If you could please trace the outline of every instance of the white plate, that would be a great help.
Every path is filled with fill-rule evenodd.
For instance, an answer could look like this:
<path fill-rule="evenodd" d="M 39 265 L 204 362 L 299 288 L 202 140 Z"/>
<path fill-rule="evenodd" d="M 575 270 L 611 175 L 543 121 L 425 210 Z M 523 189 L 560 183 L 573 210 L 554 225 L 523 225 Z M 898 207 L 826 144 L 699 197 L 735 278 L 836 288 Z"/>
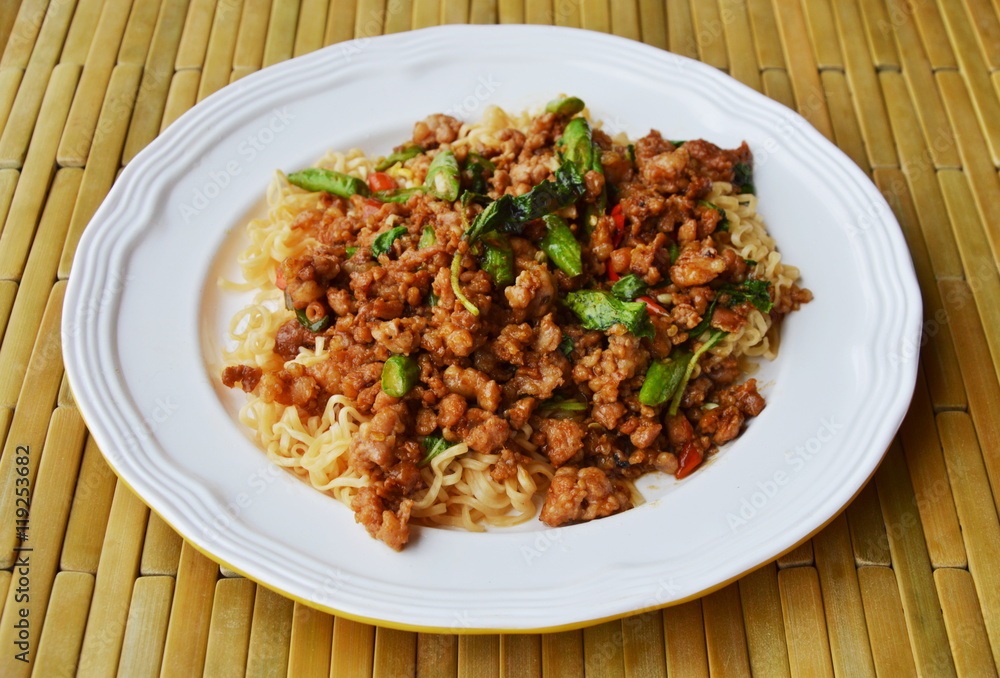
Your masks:
<path fill-rule="evenodd" d="M 246 77 L 195 106 L 130 163 L 91 222 L 79 245 L 66 299 L 63 334 L 66 365 L 80 409 L 113 468 L 150 506 L 198 548 L 271 588 L 323 609 L 396 627 L 469 631 L 566 628 L 684 600 L 710 590 L 772 559 L 813 533 L 841 510 L 872 475 L 906 410 L 914 384 L 921 304 L 912 264 L 898 226 L 878 191 L 854 164 L 798 115 L 706 65 L 618 37 L 564 28 L 451 26 L 343 43 Z M 246 220 L 259 210 L 274 168 L 293 170 L 313 163 L 325 150 L 358 147 L 381 154 L 408 137 L 415 121 L 437 111 L 474 121 L 490 103 L 515 111 L 541 104 L 559 92 L 580 96 L 608 129 L 638 137 L 654 127 L 670 138 L 705 138 L 727 148 L 747 139 L 755 155 L 759 208 L 787 261 L 799 266 L 816 299 L 785 321 L 780 357 L 760 372 L 769 406 L 715 461 L 680 484 L 663 477 L 648 482 L 652 501 L 618 516 L 552 531 L 534 520 L 525 530 L 478 534 L 420 527 L 404 553 L 393 552 L 355 524 L 351 510 L 273 467 L 233 416 L 243 397 L 219 384 L 219 356 L 228 320 L 239 300 L 218 291 L 216 276 L 233 272 Z"/>

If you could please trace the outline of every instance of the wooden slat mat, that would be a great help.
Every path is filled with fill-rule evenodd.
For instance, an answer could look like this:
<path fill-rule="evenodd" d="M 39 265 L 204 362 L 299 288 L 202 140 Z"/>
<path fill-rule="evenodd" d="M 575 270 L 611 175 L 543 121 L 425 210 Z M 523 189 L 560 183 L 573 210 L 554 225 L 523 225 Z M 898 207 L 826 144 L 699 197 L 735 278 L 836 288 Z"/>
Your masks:
<path fill-rule="evenodd" d="M 295 676 L 874 676 L 995 676 L 1000 662 L 1000 404 L 1000 177 L 1000 2 L 994 0 L 223 0 L 3 0 L 0 4 L 0 436 L 0 596 L 0 676 L 290 675 Z M 721 590 L 683 605 L 570 632 L 538 635 L 458 636 L 408 633 L 340 619 L 299 605 L 215 565 L 184 542 L 111 474 L 76 409 L 59 357 L 61 305 L 76 243 L 119 171 L 138 151 L 195 102 L 252 71 L 341 40 L 457 22 L 550 23 L 610 32 L 705 61 L 800 112 L 874 178 L 901 221 L 924 295 L 925 329 L 918 382 L 909 414 L 874 479 L 848 509 L 810 542 Z M 13 487 L 24 460 L 32 488 L 30 606 L 23 604 L 21 572 L 14 568 Z M 18 660 L 20 609 L 30 610 L 26 663 Z"/>

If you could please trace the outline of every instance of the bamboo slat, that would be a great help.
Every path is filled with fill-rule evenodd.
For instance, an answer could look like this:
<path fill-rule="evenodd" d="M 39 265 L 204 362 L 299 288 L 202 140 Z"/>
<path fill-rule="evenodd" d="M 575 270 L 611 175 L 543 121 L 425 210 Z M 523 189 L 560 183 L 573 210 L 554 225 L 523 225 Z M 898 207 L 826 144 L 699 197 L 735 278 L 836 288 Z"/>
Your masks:
<path fill-rule="evenodd" d="M 578 28 L 582 26 L 581 19 L 581 12 L 579 0 L 554 0 L 553 7 L 553 18 L 555 25 Z M 527 4 L 530 0 L 525 0 Z"/>
<path fill-rule="evenodd" d="M 778 574 L 778 581 L 784 615 L 785 631 L 788 647 L 790 669 L 793 675 L 834 676 L 824 614 L 824 607 L 816 570 L 810 566 L 781 570 Z"/>
<path fill-rule="evenodd" d="M 6 220 L 13 198 L 20 175 L 19 171 L 11 169 L 0 169 L 0 233 L 2 233 L 3 225 Z"/>
<path fill-rule="evenodd" d="M 56 577 L 51 592 L 44 626 L 38 641 L 38 651 L 33 662 L 33 674 L 40 676 L 70 676 L 75 674 L 95 581 L 93 574 L 73 572 L 59 572 Z"/>
<path fill-rule="evenodd" d="M 417 639 L 417 675 L 423 678 L 452 678 L 458 674 L 458 644 L 456 635 L 420 633 Z M 541 650 L 539 637 L 529 635 L 501 636 L 501 676 L 541 676 Z"/>
<path fill-rule="evenodd" d="M 895 22 L 893 35 L 901 56 L 901 70 L 906 82 L 920 122 L 926 144 L 936 167 L 959 167 L 960 161 L 952 130 L 948 123 L 942 100 L 935 83 L 932 68 L 924 50 L 915 23 L 907 16 L 907 20 Z M 888 0 L 891 16 L 898 16 L 903 10 L 902 0 Z M 886 90 L 885 94 L 888 105 L 892 103 L 892 94 Z M 901 160 L 907 161 L 901 154 Z"/>
<path fill-rule="evenodd" d="M 982 450 L 993 451 L 1000 449 L 1000 420 L 992 415 L 995 410 L 995 404 L 1000 401 L 1000 382 L 995 371 L 982 368 L 991 361 L 984 330 L 972 302 L 973 294 L 967 282 L 959 280 L 941 280 L 939 286 L 946 303 L 947 314 L 958 342 L 957 350 L 960 368 L 965 378 L 969 399 L 969 409 Z M 987 454 L 983 457 L 994 497 L 1000 497 L 1000 454 Z"/>
<path fill-rule="evenodd" d="M 102 12 L 72 106 L 58 147 L 57 160 L 61 166 L 82 166 L 86 164 L 93 144 L 102 134 L 99 127 L 99 119 L 107 107 L 106 93 L 111 91 L 110 86 L 113 73 L 130 66 L 115 67 L 115 58 L 122 40 L 131 4 L 130 0 L 124 0 L 120 3 L 107 3 Z M 124 105 L 130 113 L 132 101 L 117 103 L 116 108 Z M 116 164 L 121 150 L 113 156 Z M 115 93 L 124 100 L 120 92 Z M 99 152 L 98 157 L 103 160 L 103 156 Z"/>
<path fill-rule="evenodd" d="M 832 125 L 822 89 L 815 57 L 809 41 L 807 25 L 801 7 L 796 3 L 777 3 L 775 9 L 786 62 L 797 104 L 797 110 L 815 127 L 829 139 L 833 139 Z"/>
<path fill-rule="evenodd" d="M 396 33 L 412 29 L 413 0 L 399 0 L 391 5 L 382 18 L 377 15 L 372 16 L 373 8 L 367 8 L 364 0 L 358 0 L 358 21 L 362 19 L 362 10 L 367 9 L 368 18 L 364 27 L 365 33 L 353 34 L 348 31 L 347 38 L 374 35 L 378 35 L 379 26 L 385 34 Z"/>
<path fill-rule="evenodd" d="M 40 222 L 37 237 L 41 239 L 31 250 L 12 310 L 8 327 L 0 352 L 0 356 L 4 369 L 0 374 L 0 404 L 13 406 L 20 394 L 31 351 L 34 345 L 43 316 L 44 300 L 48 298 L 55 278 L 57 262 L 56 248 L 46 246 L 46 242 L 58 242 L 64 238 L 68 225 L 70 212 L 77 193 L 81 172 L 77 169 L 65 169 L 59 171 L 53 184 L 48 201 Z"/>
<path fill-rule="evenodd" d="M 873 661 L 879 676 L 898 676 L 902 678 L 917 675 L 901 604 L 896 579 L 891 569 L 886 567 L 863 567 L 858 570 L 858 576 L 871 644 Z"/>
<path fill-rule="evenodd" d="M 474 24 L 494 24 L 498 22 L 498 0 L 471 0 L 471 6 L 469 12 L 469 23 Z"/>
<path fill-rule="evenodd" d="M 845 512 L 850 526 L 852 544 L 856 565 L 878 565 L 889 566 L 891 562 L 888 542 L 875 482 L 869 481 L 868 485 L 862 490 Z"/>
<path fill-rule="evenodd" d="M 19 544 L 16 548 L 12 581 L 18 585 L 9 588 L 0 620 L 0 643 L 7 648 L 15 647 L 20 631 L 15 625 L 25 615 L 35 627 L 33 635 L 37 639 L 49 602 L 49 596 L 58 568 L 58 556 L 68 513 L 85 434 L 84 424 L 75 408 L 54 411 L 52 415 L 44 448 L 33 453 L 41 456 L 36 481 L 33 487 L 29 484 L 19 485 L 17 495 L 21 500 L 14 506 L 24 512 L 13 510 L 3 514 L 9 518 L 23 516 L 24 523 L 18 522 Z M 8 651 L 0 654 L 0 674 L 12 678 L 30 675 L 31 665 L 19 660 L 16 654 Z M 23 601 L 19 594 L 27 591 L 31 596 Z M 21 456 L 22 450 L 16 450 L 17 456 Z M 28 658 L 35 654 L 29 651 Z"/>
<path fill-rule="evenodd" d="M 261 586 L 256 586 L 246 672 L 246 676 L 250 678 L 285 675 L 287 669 L 294 602 Z"/>
<path fill-rule="evenodd" d="M 288 670 L 289 676 L 301 676 L 305 678 L 324 678 L 330 675 L 349 675 L 353 668 L 350 664 L 335 663 L 331 664 L 331 644 L 334 622 L 333 616 L 295 602 L 293 615 L 289 655 Z"/>
<path fill-rule="evenodd" d="M 907 182 L 901 171 L 893 169 L 879 169 L 874 172 L 874 180 L 889 204 L 902 228 L 915 267 L 924 305 L 924 331 L 920 339 L 925 342 L 922 352 L 921 359 L 934 409 L 965 409 L 968 404 L 955 352 L 955 346 L 950 326 L 947 322 L 940 293 L 937 288 L 935 271 L 923 236 Z"/>
<path fill-rule="evenodd" d="M 157 135 L 163 115 L 188 6 L 188 0 L 172 0 L 165 3 L 158 17 L 145 63 L 122 155 L 121 165 L 125 165 Z"/>
<path fill-rule="evenodd" d="M 117 64 L 131 64 L 141 66 L 145 63 L 155 25 L 161 8 L 161 0 L 134 0 L 119 50 Z"/>
<path fill-rule="evenodd" d="M 668 43 L 666 21 L 666 14 L 664 3 L 651 0 L 639 0 L 639 27 L 644 42 L 660 49 L 667 49 Z"/>
<path fill-rule="evenodd" d="M 583 676 L 585 663 L 584 635 L 582 630 L 554 633 L 542 635 L 542 651 L 543 675 L 564 677 Z M 459 655 L 460 667 L 462 673 L 462 639 L 460 638 L 460 651 Z M 480 661 L 484 662 L 490 659 L 489 655 L 482 653 Z M 471 664 L 465 668 L 470 669 Z"/>
<path fill-rule="evenodd" d="M 296 57 L 317 50 L 324 45 L 324 39 L 329 0 L 303 0 L 301 7 L 293 51 Z"/>
<path fill-rule="evenodd" d="M 413 0 L 411 20 L 413 30 L 439 25 L 440 21 L 440 10 L 438 0 Z"/>
<path fill-rule="evenodd" d="M 786 642 L 783 628 L 780 595 L 777 578 L 777 570 L 774 564 L 770 563 L 743 577 L 738 583 L 744 619 L 750 665 L 753 675 L 781 678 L 790 676 Z"/>
<path fill-rule="evenodd" d="M 514 23 L 515 24 L 524 23 L 524 18 L 525 8 L 523 0 L 499 0 L 498 5 L 498 22 L 502 24 Z"/>
<path fill-rule="evenodd" d="M 952 46 L 950 42 L 937 4 L 932 2 L 919 2 L 915 3 L 900 5 L 899 8 L 904 21 L 914 19 L 932 66 L 936 70 L 958 68 Z M 900 2 L 903 0 L 887 0 L 891 2 Z"/>
<path fill-rule="evenodd" d="M 204 61 L 214 16 L 218 4 L 212 0 L 191 0 L 188 9 L 174 66 L 175 70 L 200 69 Z"/>
<path fill-rule="evenodd" d="M 499 678 L 500 672 L 499 652 L 500 644 L 499 637 L 494 635 L 478 635 L 474 636 L 458 636 L 458 668 L 457 677 L 462 678 Z M 582 675 L 582 648 L 567 648 L 576 654 L 568 658 L 568 661 L 551 664 L 552 659 L 548 654 L 555 646 L 567 644 L 565 636 L 561 641 L 556 641 L 547 650 L 544 641 L 547 636 L 543 638 L 543 671 L 545 675 L 561 676 Z M 563 668 L 570 671 L 563 672 Z"/>
<path fill-rule="evenodd" d="M 323 44 L 328 45 L 351 39 L 353 35 L 354 16 L 356 9 L 356 0 L 331 0 L 327 13 L 326 27 L 324 34 Z"/>
<path fill-rule="evenodd" d="M 662 611 L 668 675 L 679 675 L 697 677 L 709 675 L 709 667 L 702 607 L 702 600 L 695 600 L 676 606 L 666 608 Z"/>
<path fill-rule="evenodd" d="M 21 85 L 21 78 L 24 77 L 24 72 L 19 68 L 5 68 L 0 71 L 0 133 L 7 124 L 7 120 L 10 115 L 10 110 L 14 105 L 14 100 L 17 95 L 18 89 Z"/>
<path fill-rule="evenodd" d="M 2 338 L 6 330 L 14 304 L 16 294 L 18 290 L 18 284 L 13 281 L 0 281 L 0 338 Z"/>
<path fill-rule="evenodd" d="M 373 665 L 374 675 L 398 676 L 403 677 L 416 675 L 416 659 L 417 637 L 416 633 L 380 627 L 376 629 Z"/>
<path fill-rule="evenodd" d="M 172 577 L 154 576 L 144 576 L 135 580 L 117 675 L 141 678 L 154 678 L 159 675 L 175 582 Z"/>
<path fill-rule="evenodd" d="M 939 72 L 936 76 L 946 103 L 949 118 L 954 128 L 965 173 L 973 189 L 974 197 L 984 223 L 994 225 L 1000 223 L 1000 205 L 994 198 L 1000 191 L 1000 180 L 987 152 L 987 147 L 973 111 L 967 90 L 960 76 L 954 72 Z M 986 234 L 995 261 L 1000 261 L 1000 235 L 995 228 L 988 228 Z"/>
<path fill-rule="evenodd" d="M 854 113 L 852 97 L 846 76 L 842 72 L 834 70 L 828 70 L 821 73 L 821 81 L 830 111 L 834 134 L 837 145 L 866 173 L 871 174 L 871 165 L 866 150 L 858 120 Z"/>
<path fill-rule="evenodd" d="M 691 6 L 691 10 L 697 47 L 700 60 L 722 70 L 729 70 L 729 63 L 725 40 L 725 27 L 719 11 L 718 3 L 701 2 L 694 0 Z"/>
<path fill-rule="evenodd" d="M 965 567 L 967 562 L 960 529 L 937 430 L 934 424 L 934 413 L 927 392 L 922 373 L 918 373 L 917 382 L 910 408 L 901 427 L 899 434 L 915 494 L 915 498 L 932 567 Z"/>
<path fill-rule="evenodd" d="M 899 165 L 882 96 L 871 55 L 865 43 L 863 22 L 856 0 L 839 0 L 834 4 L 838 31 L 842 37 L 846 72 L 851 88 L 870 162 L 873 167 L 889 167 Z"/>
<path fill-rule="evenodd" d="M 19 395 L 0 461 L 0 516 L 14 516 L 16 507 L 19 479 L 26 477 L 30 488 L 35 479 L 48 428 L 48 419 L 53 407 L 62 371 L 59 327 L 65 285 L 57 284 L 49 295 L 38 334 L 25 375 L 26 382 L 31 384 L 31 389 L 23 389 Z M 9 568 L 14 562 L 13 550 L 17 543 L 17 536 L 12 529 L 0 530 L 0 568 Z M 20 447 L 28 450 L 27 465 L 18 461 Z"/>
<path fill-rule="evenodd" d="M 196 99 L 200 101 L 228 84 L 233 65 L 233 60 L 241 14 L 244 0 L 231 0 L 219 6 L 215 14 Z"/>
<path fill-rule="evenodd" d="M 251 629 L 251 621 L 256 585 L 251 581 L 241 578 L 219 580 L 216 586 L 209 637 L 204 668 L 204 675 L 216 677 L 233 676 L 237 678 L 245 676 Z"/>
<path fill-rule="evenodd" d="M 157 515 L 151 512 L 148 520 L 139 572 L 144 575 L 177 575 L 183 541 L 179 535 Z"/>
<path fill-rule="evenodd" d="M 115 491 L 116 479 L 92 437 L 86 443 L 74 494 L 61 555 L 60 569 L 97 574 L 102 548 Z"/>
<path fill-rule="evenodd" d="M 195 70 L 186 70 L 175 73 L 171 81 L 169 90 L 160 127 L 161 132 L 191 107 L 195 103 L 200 76 L 200 72 Z"/>
<path fill-rule="evenodd" d="M 947 222 L 947 217 L 939 188 L 935 179 L 935 167 L 921 135 L 918 119 L 907 95 L 901 75 L 893 72 L 882 72 L 880 77 L 903 172 L 910 184 L 911 194 L 920 220 L 920 224 L 935 273 L 939 277 L 959 277 L 963 275 L 960 258 L 951 233 L 947 230 L 936 226 Z"/>
<path fill-rule="evenodd" d="M 921 675 L 955 676 L 955 669 L 948 651 L 947 638 L 939 604 L 933 584 L 930 561 L 921 528 L 919 513 L 915 507 L 916 500 L 901 451 L 894 442 L 876 474 L 876 481 L 887 529 L 888 538 L 908 632 L 915 654 L 916 665 Z"/>
<path fill-rule="evenodd" d="M 270 16 L 271 0 L 245 0 L 241 17 L 233 61 L 234 69 L 245 68 L 259 69 L 262 64 L 265 40 Z"/>
<path fill-rule="evenodd" d="M 20 167 L 27 153 L 28 143 L 35 125 L 50 76 L 59 56 L 75 7 L 75 0 L 53 4 L 51 10 L 47 12 L 22 80 L 24 87 L 19 88 L 8 123 L 0 140 L 0 167 Z M 61 126 L 48 132 L 57 134 L 61 130 Z"/>
<path fill-rule="evenodd" d="M 48 0 L 23 0 L 19 9 L 14 23 L 11 28 L 6 47 L 0 60 L 0 68 L 13 67 L 24 69 L 28 62 L 47 10 Z"/>
<path fill-rule="evenodd" d="M 995 70 L 1000 69 L 1000 18 L 998 14 L 999 8 L 992 6 L 989 0 L 965 0 L 966 11 L 973 20 L 972 26 L 975 30 L 981 52 L 989 70 Z"/>
<path fill-rule="evenodd" d="M 969 573 L 963 570 L 951 569 L 936 569 L 934 576 L 942 604 L 945 622 L 957 671 L 961 675 L 990 677 L 996 676 L 995 661 L 991 654 L 989 641 L 980 612 L 976 588 Z"/>
<path fill-rule="evenodd" d="M 761 69 L 785 69 L 785 64 L 783 48 L 775 17 L 772 3 L 768 0 L 747 0 L 747 7 L 754 38 L 754 46 L 756 51 L 757 59 Z"/>
<path fill-rule="evenodd" d="M 698 59 L 698 47 L 690 4 L 681 0 L 680 1 L 667 3 L 667 15 L 668 45 L 671 52 Z"/>
<path fill-rule="evenodd" d="M 470 17 L 474 3 L 470 0 L 441 0 L 440 17 L 441 24 L 461 24 L 470 23 Z"/>
<path fill-rule="evenodd" d="M 973 106 L 982 132 L 985 137 L 994 164 L 1000 165 L 1000 101 L 991 84 L 988 70 L 979 47 L 977 36 L 963 3 L 943 2 L 940 6 L 951 41 L 955 48 L 958 64 L 972 100 Z M 991 13 L 995 28 L 997 23 L 996 14 Z M 1000 51 L 1000 47 L 993 45 L 992 51 Z M 955 127 L 960 135 L 964 130 L 960 127 Z"/>
<path fill-rule="evenodd" d="M 640 26 L 639 3 L 612 3 L 611 10 L 611 31 L 615 34 L 633 40 L 641 40 L 642 34 Z"/>
<path fill-rule="evenodd" d="M 811 540 L 808 540 L 791 551 L 779 557 L 776 561 L 779 568 L 810 566 L 814 563 L 814 555 Z"/>
<path fill-rule="evenodd" d="M 373 666 L 374 627 L 343 618 L 335 618 L 332 640 L 332 655 L 338 667 L 342 668 L 344 677 L 355 676 L 368 676 L 372 674 Z"/>
<path fill-rule="evenodd" d="M 959 171 L 945 170 L 937 173 L 947 207 L 952 227 L 966 273 L 966 278 L 972 290 L 978 312 L 985 327 L 1000 328 L 1000 274 L 995 261 L 990 255 L 990 248 L 985 228 L 975 208 L 973 195 L 965 174 Z M 989 344 L 995 367 L 1000 367 L 1000 339 L 997 332 L 987 332 L 986 337 Z"/>
<path fill-rule="evenodd" d="M 729 66 L 729 74 L 738 80 L 758 91 L 763 91 L 760 71 L 753 50 L 754 43 L 746 4 L 740 0 L 720 0 L 720 15 L 725 32 L 725 41 Z"/>
<path fill-rule="evenodd" d="M 537 2 L 525 2 L 524 10 L 526 23 L 533 24 L 555 24 L 555 19 L 552 4 L 552 0 L 540 0 Z"/>
<path fill-rule="evenodd" d="M 584 667 L 586 675 L 608 676 L 608 678 L 624 678 L 626 674 L 623 642 L 623 632 L 622 621 L 614 620 L 583 629 L 584 643 Z M 543 676 L 540 661 L 536 671 L 525 675 L 532 675 Z M 508 675 L 517 675 L 517 671 L 511 670 Z M 501 638 L 502 643 L 506 640 L 506 636 Z M 540 639 L 538 645 L 540 650 Z"/>
<path fill-rule="evenodd" d="M 117 484 L 95 583 L 94 592 L 79 660 L 78 676 L 113 676 L 117 667 L 128 620 L 132 590 L 136 576 L 143 532 L 148 508 L 123 484 Z"/>
<path fill-rule="evenodd" d="M 995 496 L 991 493 L 982 454 L 969 415 L 957 412 L 944 412 L 937 417 L 943 443 L 951 453 L 946 458 L 969 556 L 969 570 L 975 582 L 985 624 L 991 643 L 994 661 L 1000 666 L 1000 567 L 1000 522 L 997 517 Z"/>
<path fill-rule="evenodd" d="M 621 622 L 625 675 L 631 677 L 665 675 L 666 671 L 664 637 L 661 611 L 657 610 L 625 618 Z"/>
<path fill-rule="evenodd" d="M 59 390 L 57 396 L 57 407 L 75 407 L 76 405 L 66 374 L 64 373 L 61 379 Z"/>
<path fill-rule="evenodd" d="M 11 279 L 20 280 L 47 192 L 54 173 L 59 132 L 67 120 L 67 115 L 80 72 L 79 67 L 70 65 L 57 67 L 53 72 L 39 114 L 39 121 L 35 128 L 3 231 L 0 235 L 0 279 Z"/>
<path fill-rule="evenodd" d="M 846 40 L 848 37 L 837 30 L 831 0 L 803 0 L 802 4 L 809 28 L 809 32 L 817 64 L 820 70 L 835 69 L 842 69 L 844 64 L 844 58 L 842 54 L 840 42 L 842 38 Z"/>
<path fill-rule="evenodd" d="M 596 0 L 583 0 L 580 4 L 580 27 L 593 31 L 600 31 L 603 33 L 611 33 L 611 17 L 608 11 L 608 7 L 607 3 Z"/>
<path fill-rule="evenodd" d="M 78 198 L 61 255 L 58 273 L 60 279 L 68 277 L 79 238 L 113 183 L 119 169 L 119 163 L 142 70 L 140 66 L 122 65 L 114 69 L 93 139 L 94 155 L 85 168 Z"/>
<path fill-rule="evenodd" d="M 20 0 L 0 5 L 0 53 L 8 41 L 20 7 Z"/>
<path fill-rule="evenodd" d="M 853 676 L 875 676 L 875 670 L 871 657 L 862 601 L 855 566 L 850 547 L 850 538 L 846 516 L 842 514 L 813 539 L 816 556 L 816 568 L 820 581 L 829 639 L 831 656 L 836 675 Z"/>
<path fill-rule="evenodd" d="M 714 675 L 739 676 L 751 676 L 744 626 L 744 622 L 737 584 L 731 584 L 701 599 L 705 625 L 706 646 L 710 673 Z"/>
<path fill-rule="evenodd" d="M 263 58 L 263 66 L 269 66 L 292 57 L 294 48 L 294 33 L 298 15 L 298 2 L 291 0 L 273 0 Z"/>
<path fill-rule="evenodd" d="M 208 643 L 213 597 L 218 574 L 218 566 L 185 542 L 182 549 L 164 648 L 162 678 L 196 675 L 202 673 Z"/>
<path fill-rule="evenodd" d="M 865 32 L 869 47 L 875 67 L 880 70 L 889 68 L 898 70 L 900 66 L 899 56 L 892 38 L 893 26 L 887 6 L 882 2 L 861 2 L 860 4 L 865 26 Z"/>
<path fill-rule="evenodd" d="M 86 61 L 105 0 L 78 0 L 77 4 L 67 36 L 60 55 L 60 63 L 83 65 Z"/>

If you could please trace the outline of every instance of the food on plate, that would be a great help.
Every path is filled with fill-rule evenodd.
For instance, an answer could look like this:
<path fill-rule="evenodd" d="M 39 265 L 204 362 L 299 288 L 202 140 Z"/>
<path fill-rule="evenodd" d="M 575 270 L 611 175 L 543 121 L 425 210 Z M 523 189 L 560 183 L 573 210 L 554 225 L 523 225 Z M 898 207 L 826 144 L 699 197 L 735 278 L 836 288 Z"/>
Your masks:
<path fill-rule="evenodd" d="M 251 394 L 241 413 L 272 460 L 348 505 L 371 535 L 399 551 L 409 540 L 411 522 L 482 530 L 484 525 L 509 526 L 536 516 L 552 527 L 613 515 L 641 501 L 631 481 L 654 470 L 684 479 L 766 407 L 747 359 L 775 356 L 780 320 L 812 297 L 797 284 L 799 270 L 784 264 L 756 211 L 752 155 L 746 143 L 729 151 L 704 140 L 668 140 L 655 130 L 634 142 L 604 132 L 575 97 L 559 97 L 536 115 L 510 115 L 493 106 L 476 125 L 437 113 L 415 124 L 412 138 L 378 160 L 355 151 L 329 154 L 314 167 L 276 176 L 268 192 L 268 215 L 249 224 L 250 245 L 239 259 L 247 282 L 237 288 L 256 291 L 255 302 L 235 315 L 222 381 Z"/>

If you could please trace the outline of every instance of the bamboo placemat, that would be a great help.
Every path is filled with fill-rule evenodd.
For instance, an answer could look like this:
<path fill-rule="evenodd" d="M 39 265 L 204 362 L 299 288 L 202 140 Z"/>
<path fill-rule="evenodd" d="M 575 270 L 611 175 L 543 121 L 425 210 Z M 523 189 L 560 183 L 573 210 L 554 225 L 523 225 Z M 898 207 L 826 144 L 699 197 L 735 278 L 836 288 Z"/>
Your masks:
<path fill-rule="evenodd" d="M 2 0 L 0 9 L 0 351 L 0 594 L 5 594 L 0 627 L 0 675 L 9 676 L 279 675 L 308 676 L 814 676 L 995 676 L 1000 662 L 1000 389 L 1000 177 L 1000 1 L 992 0 L 542 0 Z M 111 474 L 76 409 L 61 364 L 59 327 L 62 300 L 76 242 L 122 166 L 187 108 L 224 85 L 265 66 L 347 39 L 458 22 L 551 23 L 613 33 L 702 60 L 797 110 L 871 175 L 897 213 L 910 247 L 924 297 L 925 327 L 918 382 L 909 414 L 875 478 L 841 516 L 803 546 L 701 600 L 576 631 L 542 635 L 458 636 L 408 633 L 335 618 L 287 600 L 216 565 L 187 545 Z M 15 567 L 15 491 L 19 468 L 31 482 L 30 573 Z M 28 610 L 27 663 L 17 660 L 21 609 Z"/>

